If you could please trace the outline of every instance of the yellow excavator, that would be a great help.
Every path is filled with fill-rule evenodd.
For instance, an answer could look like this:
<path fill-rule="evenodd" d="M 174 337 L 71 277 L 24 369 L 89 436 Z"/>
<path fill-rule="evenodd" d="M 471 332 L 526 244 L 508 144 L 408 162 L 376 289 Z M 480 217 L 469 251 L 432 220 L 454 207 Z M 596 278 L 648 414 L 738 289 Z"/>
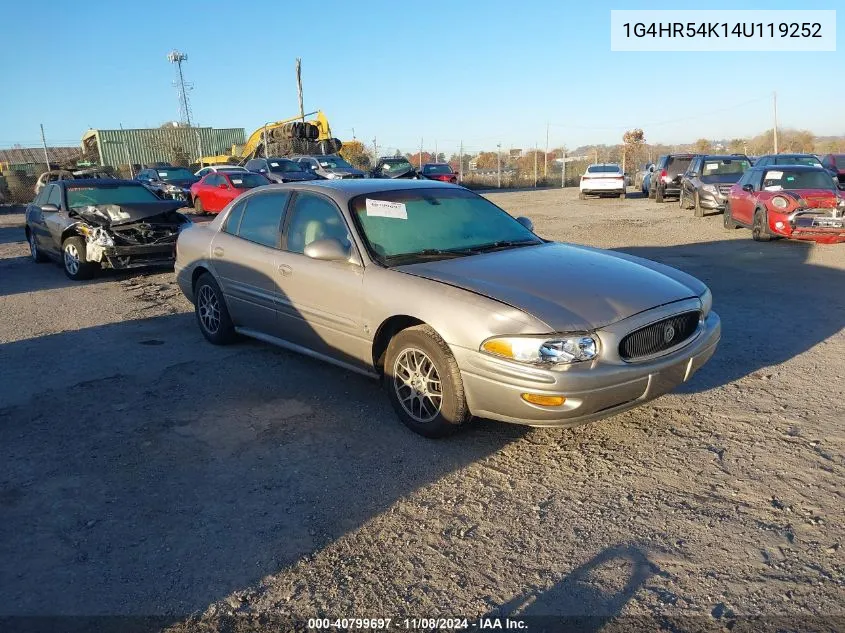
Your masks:
<path fill-rule="evenodd" d="M 228 154 L 202 157 L 202 165 L 213 165 L 230 163 L 234 160 L 241 163 L 255 157 L 260 157 L 266 143 L 288 139 L 293 143 L 305 144 L 310 142 L 316 146 L 314 150 L 302 148 L 297 153 L 309 154 L 314 153 L 329 153 L 338 151 L 341 144 L 332 138 L 330 124 L 322 111 L 318 110 L 313 112 L 266 124 L 256 130 L 249 136 L 244 145 L 236 145 L 232 147 L 232 152 Z M 333 148 L 335 141 L 337 147 L 330 152 L 320 151 L 316 147 Z M 312 115 L 314 119 L 304 119 Z M 320 145 L 324 142 L 329 145 Z"/>

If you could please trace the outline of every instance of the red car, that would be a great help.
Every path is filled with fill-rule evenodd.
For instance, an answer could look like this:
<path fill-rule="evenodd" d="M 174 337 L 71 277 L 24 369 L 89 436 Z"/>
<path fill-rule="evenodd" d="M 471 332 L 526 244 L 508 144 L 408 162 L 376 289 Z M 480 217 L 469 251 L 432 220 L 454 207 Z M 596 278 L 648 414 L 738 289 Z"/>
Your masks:
<path fill-rule="evenodd" d="M 271 183 L 264 175 L 248 172 L 231 172 L 219 171 L 209 173 L 191 186 L 190 191 L 196 213 L 219 213 L 230 202 L 249 189 Z"/>
<path fill-rule="evenodd" d="M 821 243 L 845 242 L 845 201 L 829 173 L 824 168 L 801 165 L 766 165 L 748 170 L 730 190 L 724 214 L 724 225 L 726 229 L 734 229 L 740 226 L 752 229 L 752 238 L 757 241 L 767 241 L 781 237 L 815 241 Z"/>
<path fill-rule="evenodd" d="M 458 180 L 456 175 L 449 164 L 443 163 L 427 163 L 422 166 L 420 174 L 427 179 L 437 180 L 454 184 L 457 184 Z"/>

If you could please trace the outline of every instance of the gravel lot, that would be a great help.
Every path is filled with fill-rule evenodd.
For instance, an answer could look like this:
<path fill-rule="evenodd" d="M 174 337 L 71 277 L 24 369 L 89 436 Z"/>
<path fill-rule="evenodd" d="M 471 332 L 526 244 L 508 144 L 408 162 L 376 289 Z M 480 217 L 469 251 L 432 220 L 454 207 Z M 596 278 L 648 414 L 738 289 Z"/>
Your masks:
<path fill-rule="evenodd" d="M 110 274 L 82 284 L 68 281 L 57 266 L 30 263 L 20 213 L 0 216 L 0 615 L 162 615 L 173 630 L 194 630 L 200 618 L 214 630 L 224 614 L 381 617 L 482 616 L 486 614 L 598 616 L 585 630 L 596 630 L 610 616 L 702 616 L 700 623 L 726 625 L 741 616 L 845 617 L 845 246 L 816 246 L 795 242 L 753 243 L 747 230 L 726 232 L 720 215 L 697 219 L 673 203 L 659 205 L 647 199 L 577 201 L 577 190 L 493 193 L 489 197 L 515 215 L 529 215 L 543 237 L 618 249 L 676 266 L 708 282 L 723 323 L 723 341 L 713 360 L 684 388 L 636 410 L 574 430 L 539 430 L 478 421 L 447 441 L 418 438 L 399 423 L 376 382 L 257 342 L 217 349 L 203 340 L 171 274 Z"/>

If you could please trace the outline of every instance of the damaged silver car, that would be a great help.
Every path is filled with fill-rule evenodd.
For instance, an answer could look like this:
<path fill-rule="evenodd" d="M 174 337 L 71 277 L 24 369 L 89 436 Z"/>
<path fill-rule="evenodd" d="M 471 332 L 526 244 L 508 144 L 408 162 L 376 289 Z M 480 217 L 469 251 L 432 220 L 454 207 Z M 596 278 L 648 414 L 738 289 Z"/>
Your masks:
<path fill-rule="evenodd" d="M 48 184 L 27 208 L 25 232 L 33 261 L 40 263 L 51 259 L 61 262 L 68 277 L 74 280 L 88 279 L 101 269 L 127 269 L 152 266 L 172 266 L 175 259 L 175 244 L 180 231 L 192 221 L 178 210 L 184 207 L 184 202 L 161 199 L 138 181 L 91 179 L 87 180 L 64 180 Z"/>

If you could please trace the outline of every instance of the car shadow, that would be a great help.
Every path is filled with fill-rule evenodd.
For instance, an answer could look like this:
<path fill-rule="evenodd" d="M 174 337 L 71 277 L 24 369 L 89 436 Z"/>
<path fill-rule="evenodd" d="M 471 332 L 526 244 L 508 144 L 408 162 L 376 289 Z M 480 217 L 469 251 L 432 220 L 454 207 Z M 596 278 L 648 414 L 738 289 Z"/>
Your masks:
<path fill-rule="evenodd" d="M 845 325 L 845 294 L 836 290 L 845 287 L 845 271 L 810 263 L 809 256 L 812 248 L 832 248 L 803 242 L 782 240 L 763 244 L 747 239 L 665 246 L 643 247 L 623 247 L 616 250 L 664 263 L 684 271 L 702 280 L 712 289 L 714 309 L 722 318 L 722 339 L 715 355 L 689 383 L 679 387 L 678 392 L 704 391 L 739 379 L 765 367 L 782 363 L 804 352 L 840 331 Z M 753 352 L 748 354 L 749 340 Z"/>
<path fill-rule="evenodd" d="M 580 633 L 593 633 L 601 630 L 618 616 L 630 600 L 660 569 L 648 559 L 646 551 L 635 545 L 619 545 L 605 549 L 589 560 L 572 571 L 549 589 L 531 588 L 507 602 L 492 609 L 480 619 L 492 621 L 505 618 L 524 622 L 528 630 L 540 633 L 562 631 Z"/>
<path fill-rule="evenodd" d="M 7 244 L 19 242 L 26 242 L 26 239 L 23 226 L 10 226 L 6 227 L 0 227 L 0 244 Z"/>
<path fill-rule="evenodd" d="M 156 615 L 173 622 L 324 548 L 420 488 L 496 452 L 525 434 L 525 428 L 475 421 L 446 441 L 427 440 L 401 425 L 377 381 L 269 345 L 247 341 L 229 346 L 212 346 L 204 340 L 191 313 L 109 324 L 0 345 L 0 505 L 4 519 L 0 524 L 0 582 L 7 598 L 4 615 Z"/>

